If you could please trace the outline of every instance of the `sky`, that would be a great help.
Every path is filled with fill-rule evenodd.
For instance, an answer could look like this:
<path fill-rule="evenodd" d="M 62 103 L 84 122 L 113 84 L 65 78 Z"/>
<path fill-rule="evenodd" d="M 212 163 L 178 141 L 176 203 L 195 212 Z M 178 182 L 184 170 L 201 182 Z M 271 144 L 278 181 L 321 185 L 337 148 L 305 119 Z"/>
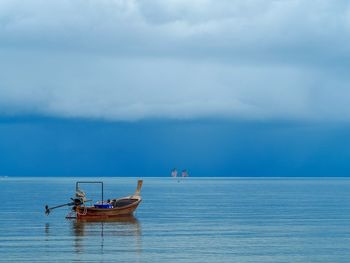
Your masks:
<path fill-rule="evenodd" d="M 72 176 L 76 175 L 99 176 L 168 176 L 171 168 L 186 169 L 194 176 L 346 176 L 350 173 L 348 143 L 350 108 L 348 104 L 350 96 L 348 67 L 350 63 L 350 2 L 343 0 L 317 0 L 313 1 L 285 0 L 166 0 L 60 0 L 0 0 L 0 175 L 19 176 Z"/>

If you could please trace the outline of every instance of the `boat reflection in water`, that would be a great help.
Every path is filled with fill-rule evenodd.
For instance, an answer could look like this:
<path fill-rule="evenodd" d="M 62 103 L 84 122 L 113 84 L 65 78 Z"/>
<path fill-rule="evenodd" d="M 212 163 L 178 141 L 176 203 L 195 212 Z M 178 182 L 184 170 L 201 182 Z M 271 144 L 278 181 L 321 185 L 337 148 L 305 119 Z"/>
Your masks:
<path fill-rule="evenodd" d="M 72 235 L 74 236 L 74 245 L 76 253 L 82 253 L 87 252 L 97 254 L 107 254 L 115 255 L 119 252 L 133 252 L 137 254 L 141 254 L 141 226 L 138 220 L 133 216 L 124 216 L 126 217 L 102 219 L 71 220 Z"/>

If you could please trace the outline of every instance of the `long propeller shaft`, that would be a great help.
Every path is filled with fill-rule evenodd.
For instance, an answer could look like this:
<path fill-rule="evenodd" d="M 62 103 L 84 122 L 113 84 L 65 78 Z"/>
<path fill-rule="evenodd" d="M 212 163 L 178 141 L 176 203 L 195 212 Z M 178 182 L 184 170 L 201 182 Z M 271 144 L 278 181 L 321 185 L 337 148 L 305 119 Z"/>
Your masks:
<path fill-rule="evenodd" d="M 52 211 L 51 210 L 62 207 L 67 206 L 71 206 L 75 205 L 75 202 L 71 202 L 69 203 L 68 203 L 56 206 L 49 208 L 47 204 L 45 207 L 45 214 L 48 215 L 50 215 L 48 214 Z"/>

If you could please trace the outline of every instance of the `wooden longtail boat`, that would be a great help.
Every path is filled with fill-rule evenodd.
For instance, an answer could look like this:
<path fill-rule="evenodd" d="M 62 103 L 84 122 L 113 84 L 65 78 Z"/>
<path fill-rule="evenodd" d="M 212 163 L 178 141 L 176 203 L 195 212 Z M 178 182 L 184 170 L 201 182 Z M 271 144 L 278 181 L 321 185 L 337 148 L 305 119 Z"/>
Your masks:
<path fill-rule="evenodd" d="M 71 198 L 72 202 L 65 204 L 49 208 L 50 207 L 46 206 L 46 212 L 47 216 L 53 209 L 60 207 L 67 206 L 72 206 L 72 212 L 65 218 L 88 219 L 101 219 L 116 218 L 124 216 L 128 216 L 132 215 L 142 200 L 140 193 L 142 185 L 142 180 L 139 180 L 135 193 L 132 195 L 120 198 L 110 199 L 104 202 L 103 182 L 99 182 L 83 181 L 76 183 L 76 193 L 75 198 Z M 86 205 L 93 200 L 87 200 L 85 193 L 78 188 L 82 184 L 101 184 L 102 189 L 101 194 L 101 201 L 97 202 L 93 205 Z"/>

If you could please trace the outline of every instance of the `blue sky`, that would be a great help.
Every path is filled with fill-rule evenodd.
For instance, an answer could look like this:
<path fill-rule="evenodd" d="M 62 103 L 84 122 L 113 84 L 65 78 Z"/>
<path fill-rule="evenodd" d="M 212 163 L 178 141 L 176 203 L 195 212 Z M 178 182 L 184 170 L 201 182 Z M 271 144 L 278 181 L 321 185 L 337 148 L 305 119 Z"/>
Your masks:
<path fill-rule="evenodd" d="M 275 175 L 347 175 L 349 157 L 346 138 L 350 116 L 349 64 L 350 8 L 348 1 L 250 0 L 243 1 L 227 0 L 170 0 L 166 1 L 154 0 L 64 0 L 58 1 L 36 0 L 2 0 L 0 7 L 0 175 L 163 175 L 175 166 L 193 171 L 194 175 L 262 176 Z"/>

